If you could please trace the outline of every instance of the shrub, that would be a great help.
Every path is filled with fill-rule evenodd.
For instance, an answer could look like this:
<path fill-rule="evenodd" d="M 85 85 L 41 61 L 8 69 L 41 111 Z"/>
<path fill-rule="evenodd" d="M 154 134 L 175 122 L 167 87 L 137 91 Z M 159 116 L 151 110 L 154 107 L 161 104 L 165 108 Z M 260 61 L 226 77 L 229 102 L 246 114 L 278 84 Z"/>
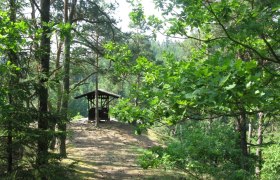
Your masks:
<path fill-rule="evenodd" d="M 167 169 L 179 169 L 188 172 L 190 172 L 196 176 L 208 175 L 211 177 L 215 177 L 218 179 L 249 179 L 253 173 L 254 168 L 250 165 L 252 167 L 252 171 L 246 171 L 242 169 L 242 162 L 246 161 L 252 164 L 252 160 L 243 156 L 239 147 L 237 134 L 231 126 L 225 123 L 217 122 L 210 124 L 207 122 L 193 122 L 191 123 L 186 123 L 170 142 L 168 142 L 167 148 L 156 147 L 146 150 L 140 158 L 140 165 L 145 168 L 162 166 Z"/>

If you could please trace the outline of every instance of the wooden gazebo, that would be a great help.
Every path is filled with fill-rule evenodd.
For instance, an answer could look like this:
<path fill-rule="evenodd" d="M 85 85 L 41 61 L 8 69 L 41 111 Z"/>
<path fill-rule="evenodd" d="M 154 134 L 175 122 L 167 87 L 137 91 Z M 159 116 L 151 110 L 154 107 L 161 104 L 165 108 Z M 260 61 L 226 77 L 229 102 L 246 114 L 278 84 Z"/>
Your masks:
<path fill-rule="evenodd" d="M 109 109 L 109 105 L 111 101 L 115 99 L 120 97 L 121 96 L 104 90 L 99 89 L 98 92 L 98 106 L 99 112 L 98 110 L 99 116 L 99 120 L 110 120 L 109 113 L 108 115 Z M 93 92 L 89 92 L 76 97 L 74 98 L 76 99 L 83 98 L 81 97 L 86 97 L 88 101 L 88 120 L 95 120 L 95 107 L 96 109 L 95 102 L 95 91 L 91 91 Z"/>

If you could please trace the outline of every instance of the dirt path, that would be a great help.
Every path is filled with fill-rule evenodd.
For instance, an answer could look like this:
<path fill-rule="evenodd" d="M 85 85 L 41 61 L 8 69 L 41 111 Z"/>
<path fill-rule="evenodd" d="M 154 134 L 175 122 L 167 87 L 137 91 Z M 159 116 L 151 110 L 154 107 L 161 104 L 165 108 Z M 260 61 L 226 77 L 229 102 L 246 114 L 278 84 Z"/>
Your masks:
<path fill-rule="evenodd" d="M 172 172 L 168 172 L 161 170 L 144 170 L 136 163 L 136 159 L 139 154 L 138 148 L 146 148 L 155 145 L 155 142 L 151 140 L 146 136 L 138 136 L 133 134 L 133 128 L 128 125 L 113 121 L 99 124 L 101 125 L 97 128 L 91 124 L 84 120 L 83 120 L 70 124 L 69 128 L 71 133 L 67 148 L 68 152 L 68 161 L 77 161 L 76 168 L 77 174 L 83 179 L 174 179 L 177 175 Z"/>

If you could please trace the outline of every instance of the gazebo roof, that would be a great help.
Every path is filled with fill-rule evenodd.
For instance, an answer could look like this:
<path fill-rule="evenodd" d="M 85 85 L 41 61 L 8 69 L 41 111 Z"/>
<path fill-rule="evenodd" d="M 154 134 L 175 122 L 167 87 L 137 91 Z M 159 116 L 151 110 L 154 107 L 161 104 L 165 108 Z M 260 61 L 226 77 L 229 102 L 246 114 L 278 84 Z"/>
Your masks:
<path fill-rule="evenodd" d="M 100 89 L 98 91 L 98 95 L 105 95 L 110 96 L 114 98 L 119 98 L 120 96 L 120 95 L 110 92 Z M 83 97 L 87 97 L 89 99 L 94 99 L 95 95 L 95 91 L 91 91 L 93 92 L 89 92 L 75 97 L 75 99 L 78 99 Z"/>

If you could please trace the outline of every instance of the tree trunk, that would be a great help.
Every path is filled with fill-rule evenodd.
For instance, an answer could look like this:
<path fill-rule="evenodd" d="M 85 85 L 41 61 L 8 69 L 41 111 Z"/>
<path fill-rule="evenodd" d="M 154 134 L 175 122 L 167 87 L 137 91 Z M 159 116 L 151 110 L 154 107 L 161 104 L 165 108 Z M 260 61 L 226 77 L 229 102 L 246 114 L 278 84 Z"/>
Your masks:
<path fill-rule="evenodd" d="M 98 94 L 98 82 L 99 84 L 98 80 L 99 76 L 98 78 L 99 72 L 99 56 L 97 52 L 96 59 L 96 71 L 95 86 L 96 84 L 95 91 L 95 126 L 98 126 L 99 122 L 99 109 Z M 97 46 L 98 44 L 98 35 L 97 37 Z"/>
<path fill-rule="evenodd" d="M 263 113 L 261 112 L 259 113 L 258 114 L 258 142 L 257 140 L 258 147 L 256 151 L 256 155 L 258 159 L 257 162 L 256 171 L 255 169 L 256 173 L 256 174 L 259 178 L 260 176 L 262 165 L 262 153 L 261 146 L 263 142 Z"/>
<path fill-rule="evenodd" d="M 68 108 L 69 94 L 70 82 L 69 78 L 70 68 L 70 37 L 67 37 L 66 35 L 65 39 L 64 56 L 64 74 L 63 85 L 64 87 L 62 105 L 62 119 L 58 124 L 58 128 L 62 133 L 60 136 L 60 154 L 62 157 L 66 157 L 66 124 L 68 121 Z"/>
<path fill-rule="evenodd" d="M 64 50 L 64 73 L 63 84 L 64 88 L 62 104 L 62 120 L 58 125 L 59 130 L 63 132 L 60 136 L 60 154 L 62 157 L 66 157 L 66 124 L 68 121 L 68 105 L 69 101 L 70 85 L 70 58 L 71 38 L 71 30 L 70 28 L 66 34 L 65 33 Z M 76 4 L 76 0 L 73 0 L 72 3 L 71 8 L 70 15 L 68 15 L 68 10 L 69 4 L 68 0 L 64 0 L 64 20 L 65 24 L 68 23 L 72 26 L 72 22 L 74 14 Z"/>
<path fill-rule="evenodd" d="M 247 126 L 246 117 L 246 113 L 244 109 L 241 109 L 240 114 L 240 115 L 237 119 L 237 129 L 239 133 L 239 140 L 240 146 L 242 153 L 245 158 L 248 157 L 247 139 L 246 132 L 247 134 L 247 129 L 246 124 Z M 248 170 L 248 163 L 246 159 L 242 159 L 244 160 L 241 160 L 241 164 L 243 167 L 243 169 Z"/>
<path fill-rule="evenodd" d="M 36 15 L 36 11 L 35 4 L 33 0 L 30 0 L 31 8 L 31 23 L 37 31 L 39 28 L 37 24 Z M 30 50 L 35 52 L 35 59 L 40 59 L 40 55 L 39 55 L 37 50 L 39 49 L 39 44 L 37 40 L 36 39 L 36 35 L 35 33 L 32 35 L 31 36 L 32 41 L 33 41 L 31 46 L 30 49 Z"/>
<path fill-rule="evenodd" d="M 41 0 L 40 6 L 41 10 L 41 26 L 43 31 L 42 32 L 40 46 L 40 57 L 41 75 L 39 83 L 39 88 L 38 92 L 39 96 L 39 112 L 38 129 L 41 131 L 40 136 L 38 139 L 37 161 L 37 165 L 40 166 L 48 164 L 48 136 L 46 130 L 47 132 L 48 126 L 48 120 L 45 116 L 48 110 L 48 88 L 46 87 L 46 83 L 48 80 L 49 72 L 50 50 L 50 29 L 48 25 L 50 18 L 50 0 Z"/>
<path fill-rule="evenodd" d="M 139 90 L 140 86 L 141 75 L 139 74 L 137 74 L 136 84 L 137 88 L 136 86 L 137 92 Z M 138 97 L 135 98 L 135 103 L 134 104 L 136 108 L 139 104 L 138 100 L 139 102 Z M 135 119 L 132 121 L 132 125 L 136 126 L 137 124 L 137 119 Z"/>
<path fill-rule="evenodd" d="M 57 99 L 56 110 L 56 114 L 58 115 L 60 114 L 61 106 L 61 102 L 62 100 L 61 95 L 62 91 L 60 81 L 58 79 L 58 73 L 55 74 L 57 81 Z M 60 67 L 60 58 L 62 50 L 62 46 L 63 44 L 61 41 L 58 45 L 57 50 L 56 65 L 55 67 L 57 71 Z M 53 150 L 55 149 L 56 141 L 56 135 L 53 135 L 50 145 L 50 149 Z M 50 126 L 50 129 L 54 132 L 55 132 L 55 128 L 57 123 L 57 120 Z M 56 117 L 56 119 L 60 118 L 58 117 Z"/>
<path fill-rule="evenodd" d="M 13 169 L 12 167 L 13 163 L 13 153 L 12 155 L 13 150 L 12 146 L 13 142 L 12 137 L 12 125 L 9 121 L 8 126 L 8 130 L 7 145 L 7 155 L 8 153 L 7 160 L 7 171 L 8 173 L 12 173 Z"/>
<path fill-rule="evenodd" d="M 62 95 L 61 97 L 62 93 L 62 89 L 61 82 L 57 79 L 59 79 L 58 77 L 58 73 L 56 73 L 56 79 L 58 80 L 57 85 L 57 98 L 56 111 L 58 115 L 61 111 L 62 97 Z M 57 54 L 56 63 L 56 69 L 59 69 L 60 67 L 60 60 L 62 49 L 63 44 L 61 41 L 58 46 Z"/>
<path fill-rule="evenodd" d="M 250 119 L 248 126 L 248 141 L 251 145 L 252 139 L 252 122 Z M 248 152 L 250 155 L 251 149 L 250 144 L 248 147 Z"/>

